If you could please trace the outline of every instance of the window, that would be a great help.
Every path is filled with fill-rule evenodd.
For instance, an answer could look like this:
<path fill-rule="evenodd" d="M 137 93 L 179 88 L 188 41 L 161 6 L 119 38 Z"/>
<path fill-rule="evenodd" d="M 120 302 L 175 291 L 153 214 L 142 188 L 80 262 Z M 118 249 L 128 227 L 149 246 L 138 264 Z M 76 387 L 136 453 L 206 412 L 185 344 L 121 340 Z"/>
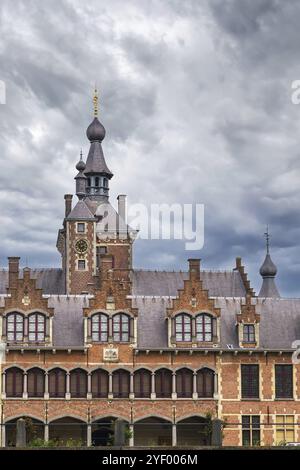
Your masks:
<path fill-rule="evenodd" d="M 95 398 L 104 398 L 108 396 L 108 374 L 105 370 L 99 369 L 92 372 L 92 397 Z"/>
<path fill-rule="evenodd" d="M 107 342 L 108 340 L 108 316 L 104 314 L 100 313 L 102 314 L 97 314 L 93 315 L 91 319 L 92 325 L 91 329 L 92 331 L 92 340 L 96 342 Z"/>
<path fill-rule="evenodd" d="M 103 180 L 103 184 L 105 188 L 108 188 L 108 182 L 107 178 L 104 178 Z"/>
<path fill-rule="evenodd" d="M 294 442 L 295 440 L 294 421 L 294 416 L 292 415 L 277 415 L 276 418 L 276 445 L 283 444 L 290 442 Z"/>
<path fill-rule="evenodd" d="M 116 398 L 127 398 L 129 397 L 130 385 L 130 375 L 128 371 L 122 370 L 118 370 L 113 373 L 113 397 Z"/>
<path fill-rule="evenodd" d="M 15 367 L 11 368 L 6 371 L 6 396 L 9 397 L 22 397 L 23 393 L 23 371 Z"/>
<path fill-rule="evenodd" d="M 99 185 L 99 177 L 95 177 L 95 186 L 98 187 Z"/>
<path fill-rule="evenodd" d="M 251 364 L 252 365 L 241 365 L 241 374 L 242 394 L 242 398 L 250 399 L 253 398 L 259 398 L 259 366 Z"/>
<path fill-rule="evenodd" d="M 178 370 L 176 374 L 176 387 L 177 397 L 180 398 L 191 398 L 193 393 L 193 372 L 188 369 L 185 368 Z"/>
<path fill-rule="evenodd" d="M 189 315 L 185 314 L 180 314 L 175 317 L 175 333 L 176 341 L 189 342 L 191 341 L 191 319 Z"/>
<path fill-rule="evenodd" d="M 157 371 L 156 370 L 155 379 L 155 383 L 156 397 L 159 398 L 170 398 L 172 394 L 172 373 L 170 370 L 166 369 L 161 369 Z"/>
<path fill-rule="evenodd" d="M 70 372 L 70 387 L 71 397 L 74 398 L 86 398 L 87 392 L 87 376 L 86 372 L 80 369 L 76 369 Z"/>
<path fill-rule="evenodd" d="M 78 260 L 78 270 L 85 270 L 86 268 L 86 264 L 85 260 Z"/>
<path fill-rule="evenodd" d="M 97 246 L 97 254 L 102 255 L 108 254 L 107 253 L 107 247 L 105 246 Z"/>
<path fill-rule="evenodd" d="M 214 371 L 211 371 L 213 370 L 207 368 L 203 368 L 197 372 L 197 389 L 198 397 L 203 398 L 208 398 L 213 397 L 214 393 Z"/>
<path fill-rule="evenodd" d="M 35 368 L 28 371 L 27 377 L 28 385 L 27 383 L 28 393 L 28 397 L 42 397 L 44 396 L 44 392 L 45 376 L 44 371 L 38 368 Z"/>
<path fill-rule="evenodd" d="M 7 341 L 10 342 L 19 341 L 23 341 L 24 333 L 24 316 L 18 313 L 12 313 L 7 316 Z"/>
<path fill-rule="evenodd" d="M 255 343 L 255 329 L 254 325 L 248 324 L 244 325 L 243 326 L 243 342 L 250 343 Z"/>
<path fill-rule="evenodd" d="M 151 396 L 151 372 L 145 369 L 141 369 L 137 371 L 136 371 L 134 375 L 134 390 L 135 398 L 150 398 Z"/>
<path fill-rule="evenodd" d="M 260 445 L 260 416 L 258 415 L 251 415 L 247 416 L 242 416 L 242 445 L 245 446 L 255 446 Z"/>
<path fill-rule="evenodd" d="M 77 233 L 85 233 L 85 223 L 77 223 Z"/>
<path fill-rule="evenodd" d="M 196 317 L 196 335 L 197 341 L 202 342 L 208 342 L 212 341 L 213 336 L 212 317 L 209 315 L 205 314 L 201 314 Z"/>
<path fill-rule="evenodd" d="M 293 398 L 293 365 L 279 364 L 281 365 L 275 365 L 275 382 L 276 398 Z"/>
<path fill-rule="evenodd" d="M 45 335 L 46 319 L 44 315 L 36 313 L 37 314 L 31 314 L 29 317 L 29 341 L 32 342 L 44 342 L 45 340 Z"/>
<path fill-rule="evenodd" d="M 49 372 L 49 396 L 52 398 L 63 398 L 65 397 L 66 389 L 66 374 L 64 370 L 57 368 L 53 369 Z"/>
<path fill-rule="evenodd" d="M 116 342 L 128 342 L 129 340 L 129 318 L 127 315 L 123 314 L 117 314 L 113 316 L 113 341 Z"/>
<path fill-rule="evenodd" d="M 91 180 L 90 176 L 87 180 L 87 186 L 90 187 L 91 185 Z"/>

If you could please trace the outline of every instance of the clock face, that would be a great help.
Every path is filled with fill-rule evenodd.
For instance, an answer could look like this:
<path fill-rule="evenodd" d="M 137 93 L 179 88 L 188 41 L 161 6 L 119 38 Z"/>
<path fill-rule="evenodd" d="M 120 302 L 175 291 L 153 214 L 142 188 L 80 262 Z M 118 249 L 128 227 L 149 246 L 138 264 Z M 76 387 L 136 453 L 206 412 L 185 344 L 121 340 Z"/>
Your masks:
<path fill-rule="evenodd" d="M 75 248 L 78 253 L 82 254 L 86 253 L 88 249 L 88 245 L 87 241 L 83 239 L 78 239 L 75 245 Z"/>

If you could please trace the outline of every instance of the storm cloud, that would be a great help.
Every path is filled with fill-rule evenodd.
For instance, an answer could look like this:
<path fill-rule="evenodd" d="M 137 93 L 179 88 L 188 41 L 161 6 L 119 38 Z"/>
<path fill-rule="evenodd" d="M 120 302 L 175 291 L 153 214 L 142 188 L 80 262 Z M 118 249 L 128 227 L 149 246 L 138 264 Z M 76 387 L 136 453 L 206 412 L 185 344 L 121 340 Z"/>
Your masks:
<path fill-rule="evenodd" d="M 300 296 L 300 107 L 291 102 L 292 82 L 300 78 L 299 47 L 300 3 L 292 0 L 184 0 L 90 1 L 86 4 L 77 0 L 40 2 L 36 0 L 14 1 L 2 0 L 0 8 L 0 79 L 6 83 L 6 104 L 0 105 L 0 211 L 1 265 L 6 267 L 6 256 L 19 254 L 29 266 L 59 266 L 60 260 L 55 247 L 57 231 L 61 226 L 64 213 L 63 195 L 74 191 L 75 166 L 82 146 L 85 157 L 89 147 L 85 131 L 92 118 L 92 95 L 95 81 L 100 91 L 100 118 L 107 132 L 103 147 L 107 163 L 114 174 L 111 184 L 111 200 L 113 204 L 118 193 L 127 193 L 131 203 L 203 203 L 205 207 L 205 242 L 202 251 L 186 252 L 181 241 L 136 241 L 134 261 L 136 267 L 155 269 L 185 269 L 188 256 L 201 257 L 204 268 L 233 269 L 235 256 L 241 255 L 256 291 L 260 286 L 259 269 L 265 254 L 263 234 L 268 223 L 271 231 L 271 254 L 278 268 L 278 286 L 284 296 Z"/>

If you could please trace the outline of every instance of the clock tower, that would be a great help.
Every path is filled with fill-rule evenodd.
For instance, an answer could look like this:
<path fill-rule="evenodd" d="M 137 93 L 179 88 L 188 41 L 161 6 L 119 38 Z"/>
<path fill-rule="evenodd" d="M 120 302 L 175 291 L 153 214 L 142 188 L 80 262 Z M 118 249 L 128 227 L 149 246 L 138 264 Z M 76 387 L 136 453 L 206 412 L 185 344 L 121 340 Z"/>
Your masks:
<path fill-rule="evenodd" d="M 78 201 L 72 208 L 73 195 L 65 194 L 65 216 L 62 229 L 58 232 L 57 247 L 62 257 L 62 264 L 65 281 L 65 293 L 70 294 L 93 293 L 101 287 L 101 283 L 107 276 L 109 272 L 114 272 L 114 276 L 122 280 L 129 280 L 129 274 L 132 267 L 132 245 L 137 233 L 126 224 L 126 195 L 118 195 L 118 210 L 116 211 L 109 201 L 109 183 L 113 175 L 106 163 L 103 152 L 102 143 L 106 132 L 104 127 L 98 119 L 98 99 L 97 93 L 95 89 L 94 102 L 94 119 L 88 127 L 86 133 L 91 146 L 85 163 L 81 152 L 79 161 L 76 166 L 78 172 L 75 178 Z"/>

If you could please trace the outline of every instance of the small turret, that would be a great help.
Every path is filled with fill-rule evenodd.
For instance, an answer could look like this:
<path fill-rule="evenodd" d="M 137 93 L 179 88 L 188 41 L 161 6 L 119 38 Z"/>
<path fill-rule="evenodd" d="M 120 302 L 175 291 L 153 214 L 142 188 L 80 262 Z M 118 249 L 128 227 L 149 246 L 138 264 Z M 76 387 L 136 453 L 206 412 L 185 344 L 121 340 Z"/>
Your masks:
<path fill-rule="evenodd" d="M 84 171 L 86 167 L 86 165 L 83 160 L 82 155 L 82 151 L 81 149 L 80 155 L 80 159 L 76 166 L 76 170 L 77 169 L 79 173 L 77 174 L 75 178 L 76 184 L 76 194 L 79 200 L 83 199 L 86 195 L 86 176 L 84 175 Z"/>
<path fill-rule="evenodd" d="M 266 251 L 267 251 L 265 259 L 260 269 L 260 273 L 263 279 L 263 282 L 259 293 L 259 297 L 268 297 L 279 298 L 280 295 L 275 282 L 275 277 L 277 273 L 277 267 L 273 262 L 271 258 L 269 250 L 270 246 L 270 237 L 268 227 L 265 233 L 266 241 Z"/>

